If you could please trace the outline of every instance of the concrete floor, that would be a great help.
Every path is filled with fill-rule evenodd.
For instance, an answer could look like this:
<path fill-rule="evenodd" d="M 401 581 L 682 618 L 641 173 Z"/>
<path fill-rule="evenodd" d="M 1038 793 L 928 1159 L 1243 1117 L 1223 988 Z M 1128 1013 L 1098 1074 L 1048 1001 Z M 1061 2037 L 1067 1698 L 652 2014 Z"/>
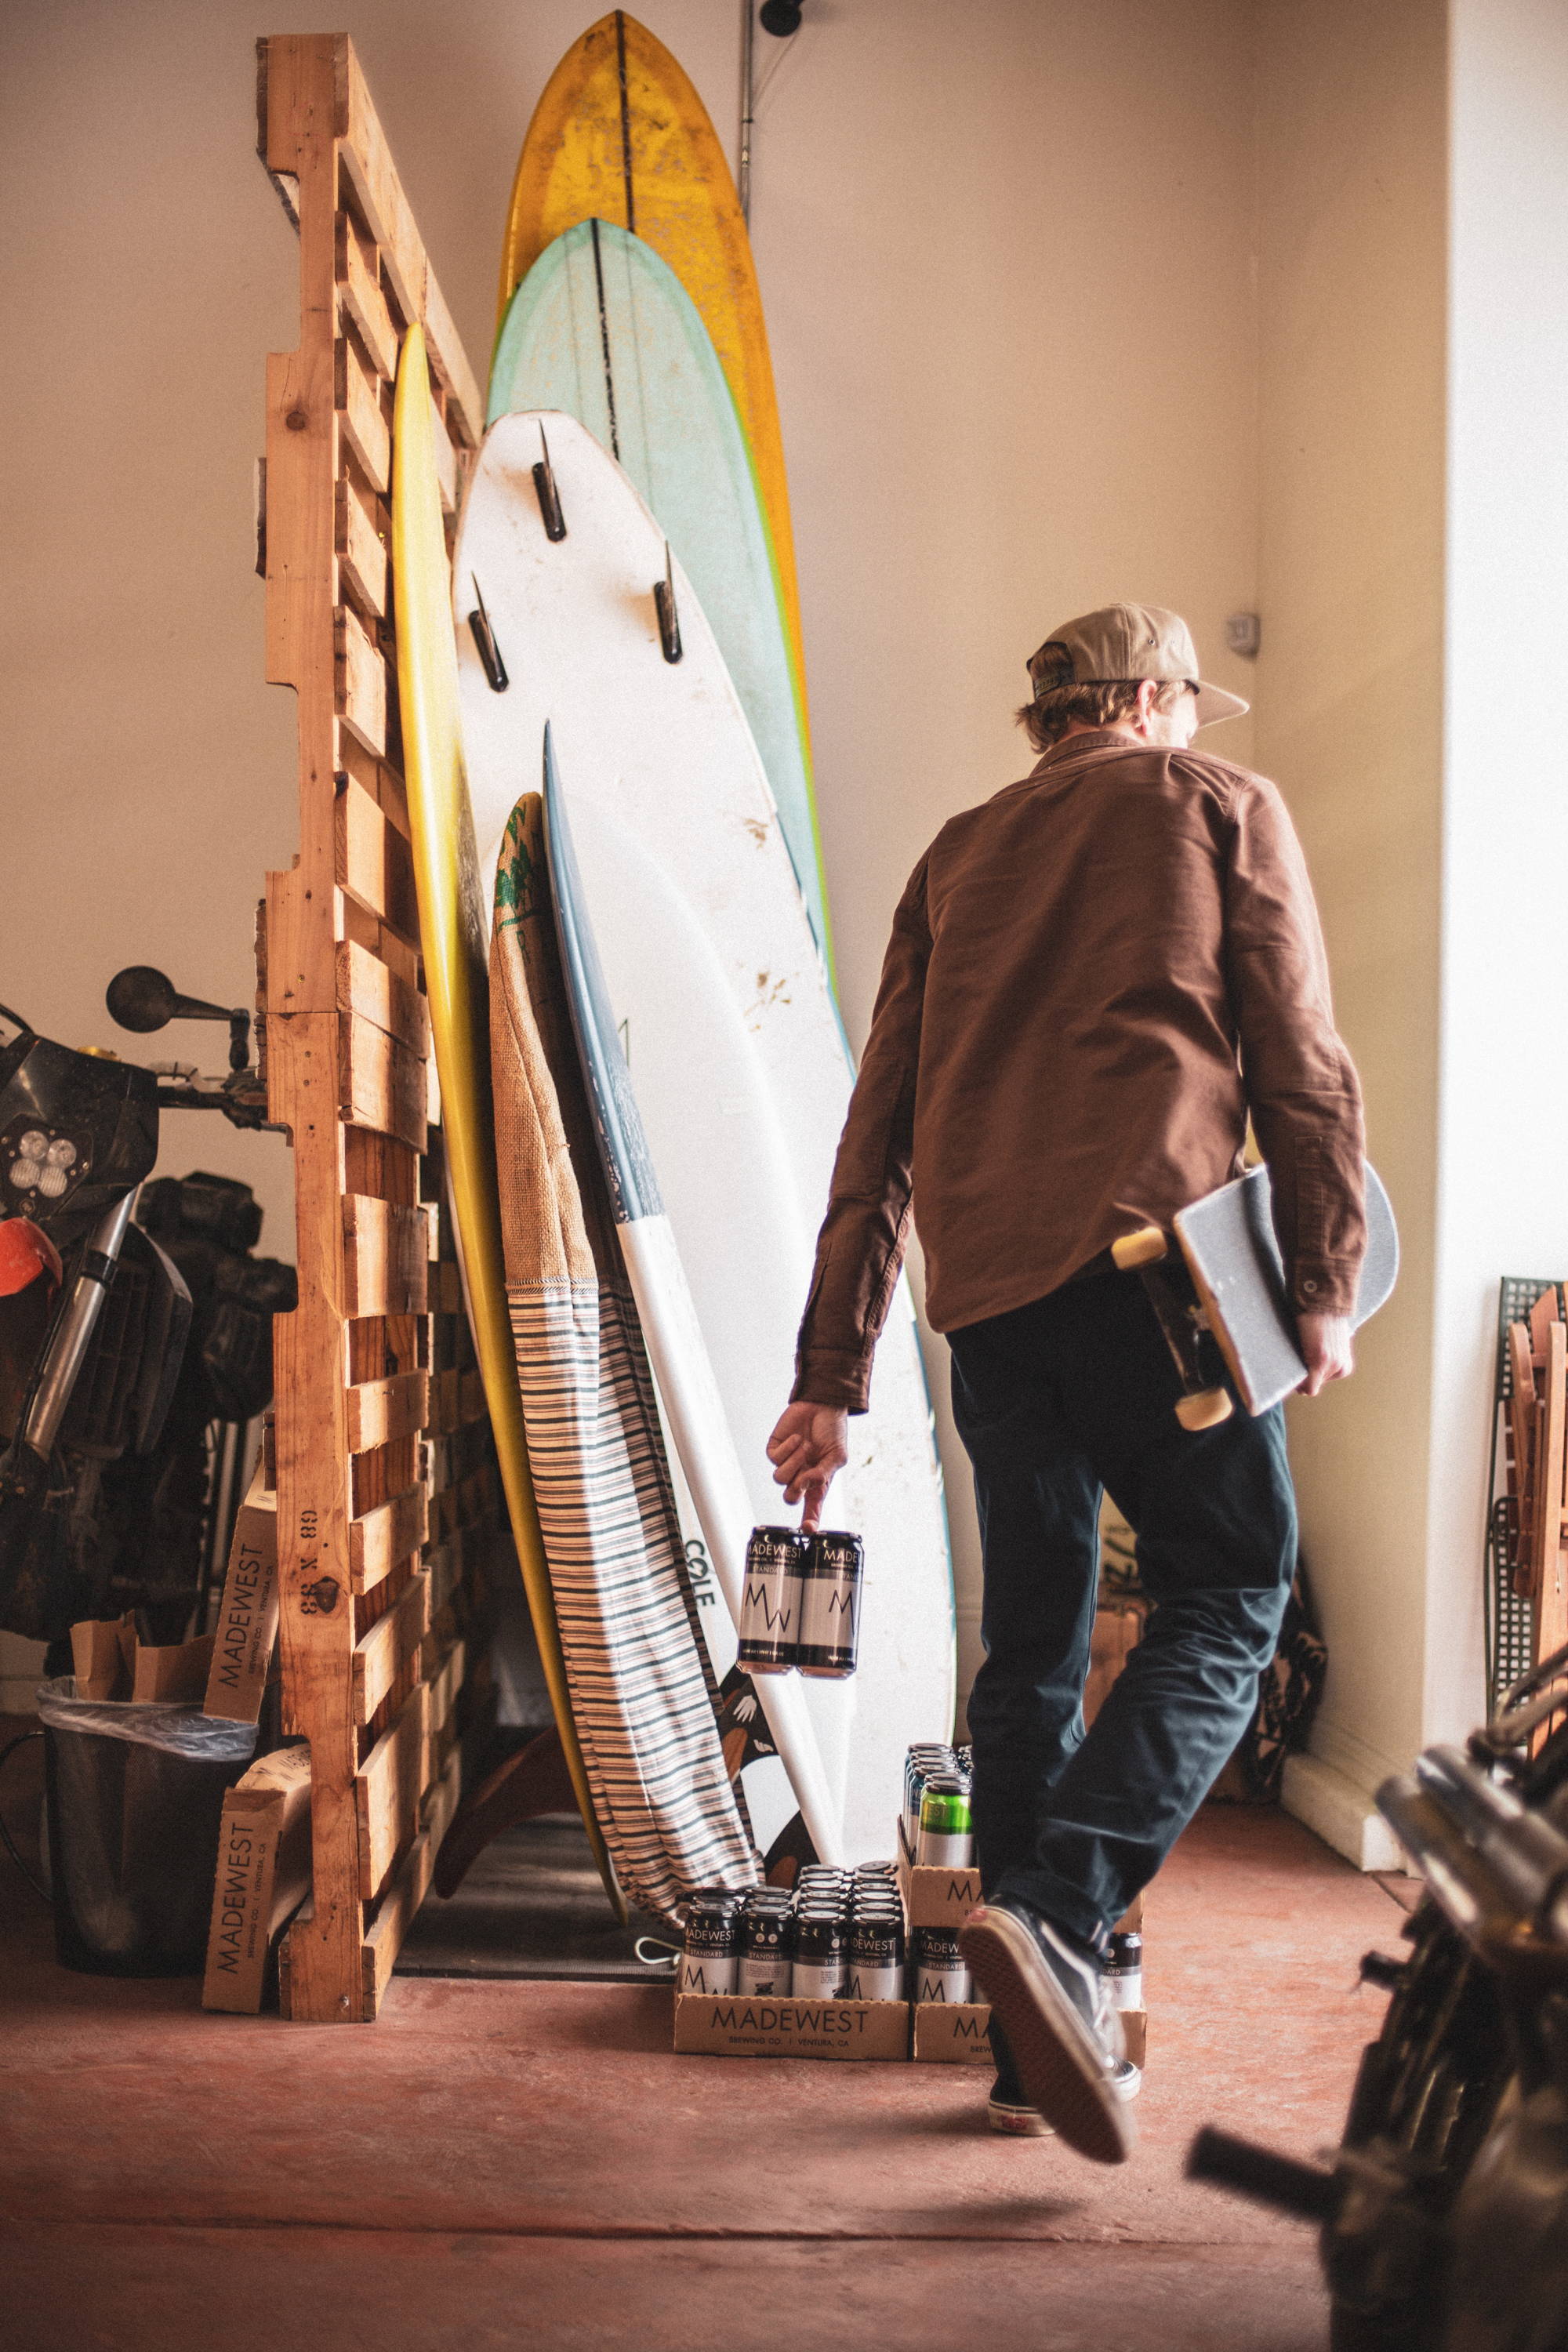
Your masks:
<path fill-rule="evenodd" d="M 1136 2160 L 1105 2171 L 1047 2142 L 998 2142 L 982 2126 L 985 2075 L 951 2068 L 678 2059 L 668 2052 L 668 1991 L 621 1986 L 395 1979 L 377 2026 L 316 2030 L 204 2015 L 194 1983 L 110 1983 L 57 1970 L 45 1915 L 0 1856 L 0 2338 L 8 2352 L 270 2352 L 297 2341 L 377 2352 L 593 2352 L 630 2343 L 661 2352 L 793 2352 L 826 2343 L 941 2352 L 1321 2352 L 1327 2325 L 1310 2232 L 1182 2181 L 1186 2142 L 1207 2118 L 1306 2155 L 1336 2140 L 1359 2049 L 1377 2025 L 1381 1997 L 1355 1987 L 1360 1952 L 1398 1942 L 1397 1890 L 1357 1875 L 1291 1821 L 1271 1812 L 1209 1808 L 1181 1844 L 1149 1902 L 1150 2062 Z"/>

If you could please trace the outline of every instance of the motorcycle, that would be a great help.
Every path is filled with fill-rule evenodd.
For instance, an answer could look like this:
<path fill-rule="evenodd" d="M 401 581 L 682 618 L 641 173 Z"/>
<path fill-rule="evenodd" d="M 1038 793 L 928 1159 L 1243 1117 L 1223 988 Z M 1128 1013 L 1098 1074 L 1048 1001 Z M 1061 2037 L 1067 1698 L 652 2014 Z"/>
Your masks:
<path fill-rule="evenodd" d="M 0 1623 L 2 1629 L 51 1643 L 109 1605 L 117 1554 L 149 1493 L 127 1466 L 153 1461 L 184 1383 L 220 1417 L 248 1420 L 270 1397 L 270 1317 L 295 1305 L 292 1269 L 248 1255 L 261 1220 L 247 1186 L 204 1176 L 144 1186 L 158 1156 L 161 1113 L 173 1108 L 214 1110 L 241 1129 L 267 1128 L 265 1086 L 250 1060 L 251 1014 L 181 994 L 162 972 L 139 965 L 117 973 L 105 994 L 110 1016 L 130 1032 L 151 1034 L 176 1018 L 222 1022 L 229 1028 L 228 1074 L 216 1079 L 178 1061 L 142 1066 L 100 1050 L 76 1051 L 41 1035 L 18 1013 L 0 1004 L 0 1025 L 13 1033 L 0 1047 Z M 176 1639 L 196 1597 L 186 1576 L 157 1584 L 122 1577 L 116 1601 L 150 1599 L 159 1611 L 154 1637 Z M 193 1279 L 202 1320 L 193 1358 Z"/>
<path fill-rule="evenodd" d="M 1310 2166 L 1209 2127 L 1190 2147 L 1187 2173 L 1316 2221 L 1331 2305 L 1331 2352 L 1562 2352 L 1568 2344 L 1568 1646 L 1514 1685 L 1496 1717 L 1460 1748 L 1436 1745 L 1379 1790 L 1377 1804 L 1423 1874 L 1425 1895 L 1405 1926 L 1408 1956 L 1366 1955 L 1362 1974 L 1392 1993 L 1380 2034 L 1363 2054 L 1341 2146 L 1331 2167 Z"/>

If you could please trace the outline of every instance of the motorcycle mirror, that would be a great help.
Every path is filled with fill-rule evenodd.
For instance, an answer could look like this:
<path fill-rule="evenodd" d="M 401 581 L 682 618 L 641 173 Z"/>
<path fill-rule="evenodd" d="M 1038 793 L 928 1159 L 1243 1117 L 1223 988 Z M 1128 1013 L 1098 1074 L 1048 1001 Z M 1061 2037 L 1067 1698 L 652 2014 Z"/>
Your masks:
<path fill-rule="evenodd" d="M 151 966 L 127 967 L 113 977 L 106 992 L 106 1006 L 117 1024 L 142 1034 L 159 1030 L 174 1018 L 231 1022 L 235 1016 L 229 1009 L 179 993 L 165 975 Z"/>

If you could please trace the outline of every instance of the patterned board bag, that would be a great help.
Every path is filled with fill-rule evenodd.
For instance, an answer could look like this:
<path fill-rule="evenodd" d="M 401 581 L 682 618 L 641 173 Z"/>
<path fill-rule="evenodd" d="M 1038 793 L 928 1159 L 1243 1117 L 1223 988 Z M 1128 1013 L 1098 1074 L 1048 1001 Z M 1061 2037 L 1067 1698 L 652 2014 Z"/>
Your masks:
<path fill-rule="evenodd" d="M 644 1909 L 679 1918 L 686 1896 L 699 1886 L 749 1886 L 760 1871 L 741 1799 L 729 1780 L 717 1719 L 717 1695 L 689 1578 L 647 1353 L 610 1213 L 571 1029 L 550 904 L 540 795 L 528 794 L 512 812 L 498 871 L 490 957 L 491 1057 L 507 1289 L 531 1471 L 572 1700 L 595 1808 L 626 1894 Z"/>

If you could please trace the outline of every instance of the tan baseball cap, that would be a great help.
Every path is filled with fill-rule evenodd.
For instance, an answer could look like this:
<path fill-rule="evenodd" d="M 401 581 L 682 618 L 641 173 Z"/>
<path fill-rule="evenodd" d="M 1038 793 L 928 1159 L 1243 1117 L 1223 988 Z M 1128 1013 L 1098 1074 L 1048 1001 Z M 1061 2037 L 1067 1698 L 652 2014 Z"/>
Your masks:
<path fill-rule="evenodd" d="M 1244 714 L 1250 707 L 1245 700 L 1200 678 L 1194 644 L 1184 620 L 1169 610 L 1120 603 L 1069 622 L 1055 631 L 1027 663 L 1036 698 L 1068 685 L 1143 680 L 1189 683 L 1196 688 L 1197 723 L 1201 727 Z"/>

